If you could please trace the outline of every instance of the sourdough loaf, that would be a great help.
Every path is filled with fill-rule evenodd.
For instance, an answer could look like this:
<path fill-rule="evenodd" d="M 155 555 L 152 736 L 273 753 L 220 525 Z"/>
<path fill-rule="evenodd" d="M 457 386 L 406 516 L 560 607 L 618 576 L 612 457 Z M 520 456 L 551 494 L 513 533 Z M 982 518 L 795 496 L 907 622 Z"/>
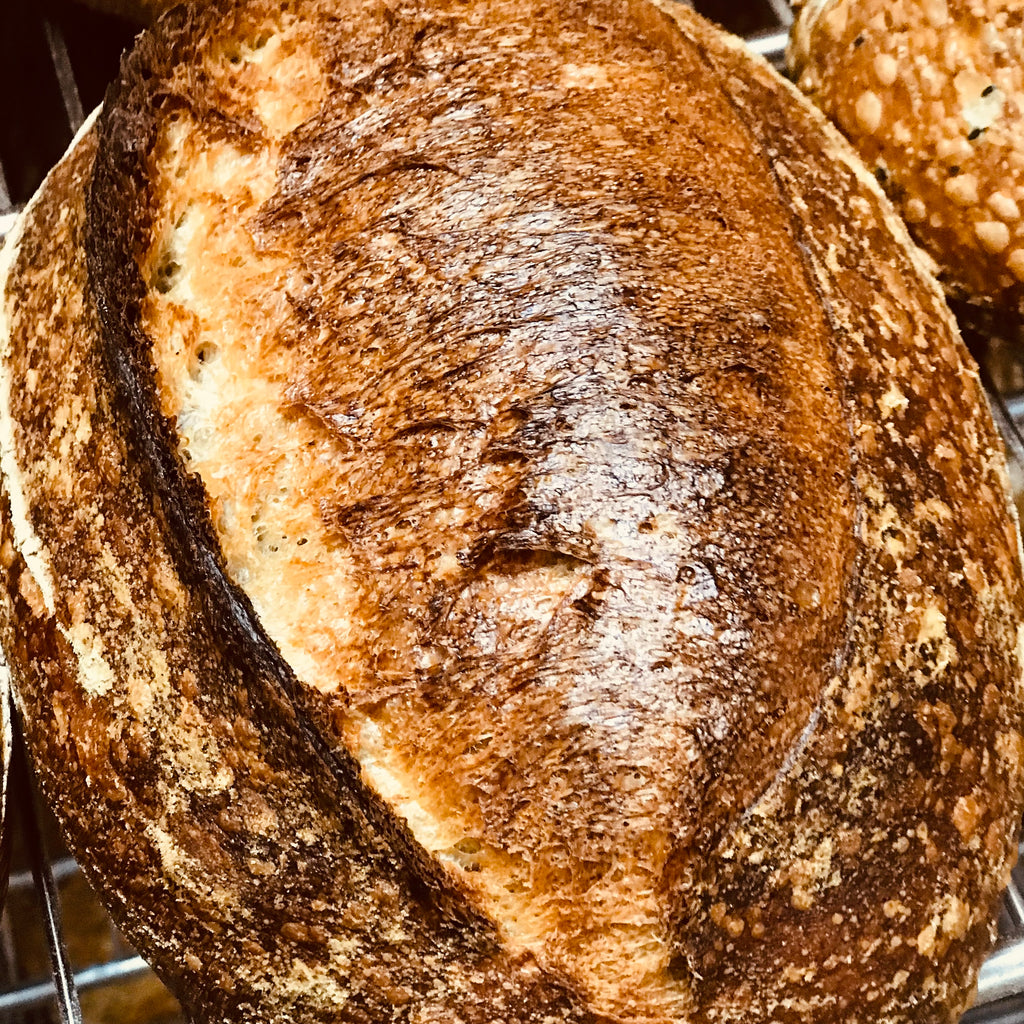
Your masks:
<path fill-rule="evenodd" d="M 789 54 L 790 69 L 801 87 L 840 126 L 893 198 L 915 238 L 936 260 L 949 295 L 977 307 L 976 313 L 1012 316 L 1017 322 L 1024 311 L 1024 105 L 1024 29 L 1019 2 L 1008 0 L 813 0 L 799 3 Z"/>
<path fill-rule="evenodd" d="M 953 1021 L 967 1003 L 1013 857 L 1021 807 L 1020 560 L 1000 446 L 940 291 L 874 181 L 823 119 L 763 63 L 680 7 L 637 3 L 220 3 L 174 12 L 141 38 L 104 106 L 32 204 L 5 256 L 0 424 L 6 561 L 1 630 L 33 758 L 74 850 L 122 926 L 197 1020 L 408 1022 Z"/>

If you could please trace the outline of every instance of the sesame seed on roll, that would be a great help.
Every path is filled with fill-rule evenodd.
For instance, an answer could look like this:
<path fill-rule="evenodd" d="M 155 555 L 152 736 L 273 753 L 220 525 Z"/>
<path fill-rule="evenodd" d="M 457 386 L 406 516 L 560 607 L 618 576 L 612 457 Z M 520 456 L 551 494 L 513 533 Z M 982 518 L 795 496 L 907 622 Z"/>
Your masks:
<path fill-rule="evenodd" d="M 1008 0 L 808 0 L 794 4 L 798 10 L 788 56 L 790 71 L 801 88 L 831 117 L 857 148 L 902 213 L 917 241 L 936 261 L 948 295 L 985 311 L 1018 316 L 1024 311 L 1024 127 L 1024 7 Z"/>

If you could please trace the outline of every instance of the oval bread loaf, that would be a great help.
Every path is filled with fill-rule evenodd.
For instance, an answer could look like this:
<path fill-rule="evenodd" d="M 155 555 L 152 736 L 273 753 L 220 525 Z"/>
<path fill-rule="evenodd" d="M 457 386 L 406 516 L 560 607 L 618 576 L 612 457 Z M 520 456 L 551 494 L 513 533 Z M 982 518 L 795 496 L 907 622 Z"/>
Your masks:
<path fill-rule="evenodd" d="M 836 122 L 877 176 L 905 218 L 915 239 L 936 259 L 944 286 L 952 297 L 980 307 L 976 312 L 1011 314 L 1017 321 L 1024 310 L 1024 97 L 1024 31 L 1019 4 L 1008 0 L 814 0 L 800 4 L 789 53 L 790 69 L 802 89 Z"/>
<path fill-rule="evenodd" d="M 942 295 L 873 179 L 818 114 L 762 62 L 685 10 L 646 3 L 217 2 L 209 10 L 175 11 L 139 39 L 101 113 L 49 179 L 5 253 L 0 448 L 5 490 L 1 632 L 36 768 L 75 851 L 121 925 L 197 1020 L 385 1022 L 952 1022 L 966 1005 L 1014 856 L 1022 793 L 1020 551 L 999 443 Z"/>

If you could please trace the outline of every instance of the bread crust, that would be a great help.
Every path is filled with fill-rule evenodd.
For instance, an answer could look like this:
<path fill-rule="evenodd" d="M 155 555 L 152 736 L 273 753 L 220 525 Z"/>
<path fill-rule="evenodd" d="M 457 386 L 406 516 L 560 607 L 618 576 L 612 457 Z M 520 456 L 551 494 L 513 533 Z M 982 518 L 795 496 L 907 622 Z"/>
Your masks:
<path fill-rule="evenodd" d="M 631 57 L 623 76 L 643 102 L 651 74 L 682 156 L 659 145 L 642 106 L 624 120 L 653 132 L 629 141 L 647 180 L 613 194 L 626 210 L 590 229 L 608 245 L 653 207 L 678 215 L 670 232 L 648 220 L 645 251 L 671 256 L 647 294 L 656 269 L 621 245 L 601 315 L 647 317 L 628 345 L 595 331 L 536 336 L 611 375 L 632 352 L 631 403 L 615 398 L 623 436 L 665 445 L 659 461 L 626 451 L 606 464 L 586 430 L 589 410 L 610 405 L 592 373 L 568 394 L 508 384 L 524 415 L 497 436 L 516 457 L 498 480 L 516 498 L 467 533 L 486 555 L 531 551 L 564 561 L 585 583 L 567 621 L 554 622 L 546 657 L 567 665 L 549 681 L 591 690 L 575 654 L 603 635 L 641 639 L 615 650 L 606 715 L 633 714 L 639 739 L 621 755 L 598 720 L 600 745 L 581 756 L 560 708 L 549 709 L 525 763 L 506 778 L 533 793 L 533 823 L 583 861 L 594 849 L 559 832 L 571 806 L 588 829 L 630 803 L 609 781 L 628 764 L 658 798 L 667 844 L 655 861 L 666 964 L 656 983 L 684 991 L 670 1014 L 649 984 L 632 1003 L 557 947 L 518 948 L 473 880 L 438 862 L 369 786 L 338 728 L 338 708 L 300 684 L 226 570 L 203 484 L 190 472 L 162 408 L 142 312 L 150 286 L 141 274 L 160 210 L 151 160 L 162 118 L 181 104 L 219 135 L 259 147 L 264 131 L 198 55 L 263 23 L 259 7 L 173 15 L 129 59 L 100 127 L 59 168 L 28 217 L 4 294 L 9 323 L 0 447 L 12 511 L 4 528 L 19 554 L 7 571 L 5 637 L 34 758 L 76 851 L 131 936 L 199 1019 L 854 1021 L 952 1021 L 967 1001 L 1013 854 L 1021 797 L 1019 549 L 999 445 L 949 314 L 889 205 L 848 150 L 770 69 L 684 11 L 593 4 L 577 22 L 556 8 L 537 12 L 534 43 Z M 473 36 L 438 10 L 347 8 L 339 23 L 302 4 L 328 69 L 342 51 L 360 78 L 360 38 L 385 41 L 400 75 Z M 260 224 L 282 250 L 333 251 L 292 228 L 311 216 L 348 154 L 325 116 L 321 133 L 303 128 Z M 673 743 L 658 742 L 638 711 L 668 687 L 681 705 L 663 719 Z M 347 380 L 310 361 L 321 418 Z M 622 466 L 638 481 L 651 465 L 661 472 L 657 510 L 648 485 L 623 497 Z M 654 512 L 673 517 L 689 546 L 639 526 Z M 544 279 L 524 293 L 557 314 L 562 284 Z M 459 10 L 470 26 L 504 25 L 495 6 Z M 472 681 L 467 637 L 454 619 L 447 636 Z M 550 780 L 582 764 L 588 772 L 559 799 Z M 625 535 L 594 530 L 598 510 L 638 529 Z M 542 138 L 553 122 L 532 113 L 520 136 Z M 575 447 L 589 456 L 560 470 L 549 456 Z M 462 579 L 458 593 L 482 616 L 487 602 Z M 409 609 L 422 591 L 438 581 L 406 578 Z M 349 532 L 370 520 L 367 506 L 347 510 Z M 437 691 L 413 673 L 412 704 Z M 619 115 L 596 102 L 589 110 L 600 128 Z M 434 293 L 420 289 L 388 299 L 422 304 Z M 632 825 L 601 837 L 629 847 Z M 508 845 L 544 841 L 519 831 L 503 837 Z M 591 167 L 568 139 L 569 167 Z M 331 32 L 352 34 L 345 50 L 332 52 Z M 672 410 L 662 429 L 644 403 Z M 456 380 L 445 400 L 471 402 Z M 626 181 L 614 152 L 601 164 Z M 715 595 L 695 567 L 710 562 Z M 400 466 L 370 462 L 386 481 Z M 501 807 L 497 787 L 478 813 Z M 684 105 L 712 112 L 700 126 Z M 586 900 L 568 879 L 568 903 Z"/>
<path fill-rule="evenodd" d="M 88 294 L 83 248 L 84 191 L 96 143 L 90 132 L 56 170 L 29 215 L 8 297 L 15 307 L 14 334 L 24 316 L 38 316 L 47 299 L 36 275 L 59 266 L 67 308 L 53 311 L 61 349 L 21 364 L 22 378 L 37 381 L 11 400 L 54 399 L 46 418 L 74 404 L 79 413 L 62 457 L 36 460 L 31 468 L 76 507 L 55 500 L 31 510 L 21 538 L 33 537 L 35 576 L 19 554 L 7 569 L 5 649 L 13 652 L 21 706 L 41 779 L 92 879 L 112 910 L 195 1020 L 390 1019 L 413 999 L 422 1020 L 489 1020 L 496 1007 L 511 1020 L 596 1020 L 558 983 L 517 962 L 504 979 L 491 961 L 504 959 L 488 926 L 429 886 L 432 870 L 414 853 L 405 855 L 418 866 L 399 868 L 402 826 L 392 817 L 376 835 L 374 801 L 349 768 L 352 791 L 339 791 L 344 766 L 296 717 L 275 674 L 276 653 L 251 650 L 233 614 L 217 616 L 201 565 L 182 575 L 150 469 L 129 453 L 125 409 L 112 400 L 98 349 L 99 326 Z M 7 490 L 32 494 L 36 480 L 7 471 Z M 467 955 L 458 966 L 450 961 L 446 932 Z M 15 428 L 14 446 L 48 441 Z M 17 528 L 7 505 L 4 541 L 11 545 Z M 58 593 L 51 589 L 52 574 L 70 584 Z"/>

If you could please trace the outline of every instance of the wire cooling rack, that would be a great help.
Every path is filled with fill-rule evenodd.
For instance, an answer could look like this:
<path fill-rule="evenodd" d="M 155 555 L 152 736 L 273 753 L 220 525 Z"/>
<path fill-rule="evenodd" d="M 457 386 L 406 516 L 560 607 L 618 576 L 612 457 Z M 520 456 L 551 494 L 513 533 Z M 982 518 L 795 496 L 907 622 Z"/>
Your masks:
<path fill-rule="evenodd" d="M 124 1024 L 175 1020 L 173 1005 L 167 996 L 156 1012 L 128 1011 L 116 999 L 105 1009 L 82 1010 L 82 1003 L 95 993 L 132 992 L 142 984 L 156 985 L 145 962 L 124 945 L 109 922 L 96 923 L 99 905 L 80 894 L 84 887 L 77 864 L 66 855 L 48 812 L 35 795 L 20 738 L 15 741 L 10 818 L 18 834 L 15 869 L 10 876 L 8 907 L 0 924 L 0 1024 Z M 4 0 L 0 8 L 0 241 L 50 166 L 56 161 L 116 70 L 118 55 L 137 29 L 127 22 L 87 11 L 69 0 Z M 1024 872 L 1016 870 L 999 921 L 1001 943 L 981 970 L 976 1007 L 965 1016 L 963 1024 L 1024 1024 Z M 975 336 L 967 338 L 979 359 L 996 417 L 1006 439 L 1017 486 L 1024 492 L 1024 383 L 1023 340 L 1014 345 L 1003 339 Z M 787 0 L 694 0 L 695 8 L 746 39 L 751 48 L 781 67 L 791 15 Z M 87 946 L 97 947 L 69 956 L 69 946 L 81 945 L 82 917 L 90 918 Z M 35 962 L 24 953 L 26 945 L 35 945 Z M 77 890 L 76 903 L 68 903 L 70 890 Z"/>

